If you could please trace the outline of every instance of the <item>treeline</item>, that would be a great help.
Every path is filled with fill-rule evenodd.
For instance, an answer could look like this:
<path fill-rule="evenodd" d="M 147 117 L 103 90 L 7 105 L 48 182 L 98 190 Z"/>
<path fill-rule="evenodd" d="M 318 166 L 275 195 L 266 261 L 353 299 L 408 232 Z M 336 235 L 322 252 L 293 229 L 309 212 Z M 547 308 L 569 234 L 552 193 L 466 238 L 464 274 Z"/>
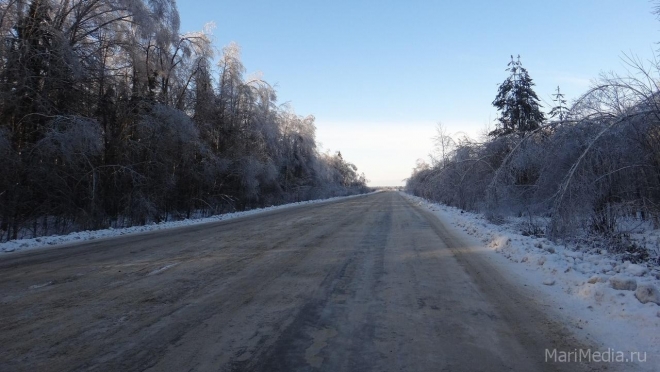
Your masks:
<path fill-rule="evenodd" d="M 279 106 L 274 88 L 258 77 L 246 78 L 236 43 L 223 48 L 217 69 L 213 69 L 214 52 L 209 31 L 179 34 L 179 18 L 175 0 L 4 0 L 0 5 L 0 241 L 68 231 L 137 224 L 302 200 L 365 192 L 365 178 L 339 154 L 320 153 L 315 142 L 314 116 L 299 117 L 286 105 Z"/>
<path fill-rule="evenodd" d="M 407 182 L 407 189 L 414 194 L 466 210 L 483 212 L 495 222 L 508 216 L 527 217 L 526 233 L 558 238 L 574 238 L 586 233 L 608 238 L 610 249 L 649 258 L 649 253 L 643 247 L 627 239 L 631 230 L 642 225 L 660 227 L 660 96 L 659 92 L 660 64 L 645 66 L 638 60 L 628 59 L 631 76 L 603 75 L 592 88 L 568 107 L 558 88 L 555 97 L 556 106 L 550 110 L 550 120 L 539 110 L 540 106 L 533 90 L 533 82 L 520 62 L 512 60 L 508 69 L 510 75 L 500 87 L 494 105 L 501 111 L 497 126 L 481 143 L 465 137 L 454 139 L 440 126 L 436 139 L 436 151 L 432 164 L 420 163 Z"/>

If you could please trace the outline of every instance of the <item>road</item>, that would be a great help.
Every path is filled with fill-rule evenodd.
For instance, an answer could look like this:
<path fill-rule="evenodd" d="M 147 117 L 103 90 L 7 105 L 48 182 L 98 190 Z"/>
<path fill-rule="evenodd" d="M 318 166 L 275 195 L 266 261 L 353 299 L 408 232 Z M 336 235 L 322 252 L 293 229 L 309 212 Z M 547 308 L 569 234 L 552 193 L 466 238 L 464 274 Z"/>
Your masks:
<path fill-rule="evenodd" d="M 384 192 L 335 202 L 274 211 L 240 219 L 96 241 L 0 257 L 0 371 L 372 371 L 520 371 L 591 370 L 591 365 L 545 363 L 545 349 L 571 350 L 585 347 L 559 324 L 549 319 L 533 294 L 512 283 L 477 250 L 462 243 L 434 217 L 395 192 Z"/>

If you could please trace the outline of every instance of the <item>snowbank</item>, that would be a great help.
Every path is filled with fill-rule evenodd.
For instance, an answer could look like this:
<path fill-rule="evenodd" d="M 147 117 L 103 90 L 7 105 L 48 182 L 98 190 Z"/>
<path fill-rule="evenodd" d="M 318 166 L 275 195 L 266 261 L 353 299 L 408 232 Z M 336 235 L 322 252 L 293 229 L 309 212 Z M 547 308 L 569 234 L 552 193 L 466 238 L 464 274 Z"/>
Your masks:
<path fill-rule="evenodd" d="M 322 203 L 361 196 L 369 194 L 358 194 L 349 196 L 305 201 L 238 212 L 223 214 L 205 218 L 191 219 L 158 223 L 153 223 L 149 225 L 128 227 L 119 229 L 112 228 L 99 230 L 77 232 L 65 235 L 57 235 L 27 239 L 18 239 L 3 243 L 0 243 L 0 255 L 5 254 L 64 244 L 73 242 L 93 240 L 95 239 L 112 237 L 129 234 L 180 227 L 239 218 L 269 211 L 289 208 L 297 206 Z"/>
<path fill-rule="evenodd" d="M 512 280 L 526 286 L 539 294 L 535 299 L 548 308 L 548 314 L 558 318 L 579 336 L 598 343 L 604 352 L 610 349 L 626 352 L 646 352 L 647 362 L 638 363 L 639 370 L 660 371 L 660 305 L 652 301 L 658 300 L 660 285 L 660 272 L 657 267 L 623 262 L 603 249 L 582 250 L 576 246 L 570 247 L 532 236 L 525 236 L 520 233 L 520 225 L 509 223 L 497 225 L 488 222 L 483 216 L 443 205 L 431 203 L 421 198 L 402 193 L 409 200 L 432 211 L 446 226 L 451 228 L 467 242 L 487 248 L 488 257 L 505 272 L 509 273 Z"/>

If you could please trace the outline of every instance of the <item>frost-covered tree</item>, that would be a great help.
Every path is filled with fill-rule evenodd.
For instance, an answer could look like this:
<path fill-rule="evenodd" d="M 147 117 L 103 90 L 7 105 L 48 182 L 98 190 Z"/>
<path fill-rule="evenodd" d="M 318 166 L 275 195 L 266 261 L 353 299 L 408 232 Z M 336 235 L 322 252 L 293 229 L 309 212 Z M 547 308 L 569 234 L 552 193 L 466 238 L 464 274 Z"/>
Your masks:
<path fill-rule="evenodd" d="M 545 119 L 543 114 L 540 110 L 541 106 L 538 97 L 533 89 L 534 84 L 527 70 L 523 67 L 519 55 L 516 61 L 512 55 L 507 70 L 511 75 L 498 87 L 498 93 L 492 104 L 500 111 L 500 115 L 496 129 L 489 134 L 493 136 L 500 136 L 515 133 L 521 134 L 527 132 L 537 129 Z"/>
<path fill-rule="evenodd" d="M 440 163 L 444 165 L 448 162 L 449 156 L 453 148 L 456 144 L 452 137 L 451 137 L 442 123 L 438 123 L 436 126 L 436 136 L 433 137 L 433 145 L 434 143 L 433 153 L 431 156 L 432 162 L 435 164 Z"/>
<path fill-rule="evenodd" d="M 174 0 L 0 0 L 0 131 L 0 229 L 0 240 L 108 226 L 118 226 L 281 203 L 288 201 L 366 191 L 366 180 L 351 163 L 319 152 L 315 138 L 314 116 L 297 116 L 290 107 L 277 105 L 277 91 L 258 74 L 246 78 L 238 44 L 233 43 L 223 49 L 218 68 L 214 70 L 211 28 L 187 34 L 179 34 L 179 15 Z"/>
<path fill-rule="evenodd" d="M 627 241 L 632 220 L 636 226 L 659 227 L 660 223 L 660 97 L 655 81 L 659 80 L 660 64 L 646 65 L 637 59 L 627 58 L 630 75 L 622 76 L 611 74 L 604 75 L 567 110 L 563 94 L 557 89 L 555 112 L 560 119 L 547 130 L 526 131 L 524 136 L 502 135 L 488 138 L 486 142 L 458 141 L 444 163 L 436 162 L 431 166 L 417 167 L 407 182 L 407 189 L 415 194 L 462 208 L 480 211 L 496 220 L 509 216 L 526 217 L 520 225 L 524 233 L 567 239 L 592 233 L 592 238 L 603 239 L 607 247 L 627 260 L 638 261 L 652 258 L 653 252 Z"/>
<path fill-rule="evenodd" d="M 555 106 L 551 110 L 548 115 L 552 118 L 557 117 L 560 122 L 564 120 L 569 110 L 566 106 L 567 101 L 564 99 L 565 95 L 561 93 L 559 85 L 557 86 L 556 93 L 553 94 L 553 101 L 555 102 Z"/>

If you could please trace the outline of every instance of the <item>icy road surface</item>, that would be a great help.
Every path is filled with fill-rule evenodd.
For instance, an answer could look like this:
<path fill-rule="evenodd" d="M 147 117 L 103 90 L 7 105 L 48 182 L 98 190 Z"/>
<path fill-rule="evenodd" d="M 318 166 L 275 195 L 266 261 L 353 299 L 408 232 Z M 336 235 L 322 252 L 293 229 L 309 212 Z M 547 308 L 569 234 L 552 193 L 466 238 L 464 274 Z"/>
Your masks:
<path fill-rule="evenodd" d="M 413 204 L 394 191 L 268 212 L 239 219 L 82 243 L 49 250 L 28 251 L 0 258 L 0 371 L 480 371 L 613 370 L 627 365 L 546 362 L 546 348 L 567 351 L 590 348 L 571 335 L 563 325 L 548 318 L 530 290 L 507 281 L 506 276 L 482 257 L 481 248 L 464 245 L 427 211 Z"/>

